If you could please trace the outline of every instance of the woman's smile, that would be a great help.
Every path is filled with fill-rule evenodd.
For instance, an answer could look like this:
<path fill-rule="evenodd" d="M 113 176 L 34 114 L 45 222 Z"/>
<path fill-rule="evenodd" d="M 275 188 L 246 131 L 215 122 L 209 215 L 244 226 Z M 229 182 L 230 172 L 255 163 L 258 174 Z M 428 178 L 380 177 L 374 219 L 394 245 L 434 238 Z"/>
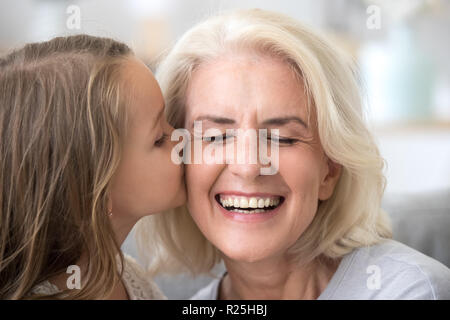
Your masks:
<path fill-rule="evenodd" d="M 285 200 L 283 196 L 270 193 L 248 193 L 236 191 L 225 191 L 216 194 L 214 197 L 216 205 L 224 216 L 233 220 L 243 222 L 255 222 L 264 221 L 271 218 L 277 214 L 278 214 Z"/>

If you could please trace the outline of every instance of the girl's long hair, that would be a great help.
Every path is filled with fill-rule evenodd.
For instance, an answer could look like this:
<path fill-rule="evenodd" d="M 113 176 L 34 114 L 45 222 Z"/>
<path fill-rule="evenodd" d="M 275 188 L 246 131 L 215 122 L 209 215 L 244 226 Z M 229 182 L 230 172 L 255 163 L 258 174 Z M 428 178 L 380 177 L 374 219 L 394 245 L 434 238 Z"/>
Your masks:
<path fill-rule="evenodd" d="M 114 236 L 107 212 L 108 185 L 120 159 L 122 139 L 125 134 L 127 120 L 121 92 L 123 86 L 120 77 L 124 61 L 133 54 L 126 45 L 110 39 L 81 35 L 66 37 L 60 37 L 46 42 L 29 44 L 0 59 L 0 299 L 46 298 L 99 299 L 109 296 L 118 280 L 120 272 L 117 257 L 123 262 L 123 257 Z M 82 288 L 78 290 L 66 290 L 50 296 L 32 294 L 33 287 L 52 277 L 66 272 L 68 267 L 77 263 L 83 254 L 87 259 L 87 267 L 81 278 Z"/>

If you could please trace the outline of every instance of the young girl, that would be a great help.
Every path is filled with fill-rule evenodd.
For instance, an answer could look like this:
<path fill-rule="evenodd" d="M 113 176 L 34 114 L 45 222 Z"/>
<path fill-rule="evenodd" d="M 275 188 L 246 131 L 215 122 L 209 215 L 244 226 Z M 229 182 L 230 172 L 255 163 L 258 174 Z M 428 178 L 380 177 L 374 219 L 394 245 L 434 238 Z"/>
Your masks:
<path fill-rule="evenodd" d="M 182 167 L 171 162 L 170 155 L 173 145 L 168 138 L 172 129 L 165 120 L 163 99 L 158 84 L 147 67 L 135 57 L 127 46 L 114 40 L 83 35 L 56 38 L 47 42 L 30 44 L 0 59 L 0 299 L 64 298 L 69 299 L 156 299 L 164 297 L 155 285 L 147 279 L 137 263 L 121 253 L 120 246 L 133 226 L 141 217 L 179 206 L 186 201 Z M 76 287 L 77 269 L 81 288 Z"/>

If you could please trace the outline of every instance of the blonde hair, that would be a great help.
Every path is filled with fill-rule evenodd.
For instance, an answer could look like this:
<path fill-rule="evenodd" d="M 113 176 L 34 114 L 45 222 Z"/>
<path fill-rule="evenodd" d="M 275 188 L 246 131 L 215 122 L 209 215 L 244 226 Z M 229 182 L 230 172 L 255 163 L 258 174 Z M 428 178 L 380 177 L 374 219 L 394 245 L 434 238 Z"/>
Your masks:
<path fill-rule="evenodd" d="M 110 39 L 79 35 L 67 37 L 59 37 L 46 42 L 28 44 L 0 59 L 0 283 L 0 299 L 60 298 L 75 299 L 95 299 L 109 296 L 117 283 L 120 271 L 116 261 L 118 253 L 122 263 L 123 258 L 111 226 L 107 212 L 107 196 L 110 180 L 118 165 L 120 159 L 122 140 L 126 132 L 127 118 L 121 93 L 122 85 L 120 79 L 124 59 L 133 54 L 126 45 Z M 87 273 L 82 275 L 82 288 L 78 290 L 66 290 L 51 296 L 35 295 L 31 293 L 34 286 L 56 275 L 66 272 L 68 266 L 77 263 L 82 254 L 87 254 Z"/>
<path fill-rule="evenodd" d="M 189 30 L 176 44 L 159 66 L 157 76 L 166 100 L 168 120 L 175 128 L 184 126 L 185 97 L 190 80 L 195 69 L 209 61 L 213 61 L 225 55 L 252 52 L 265 56 L 278 57 L 287 63 L 303 81 L 311 102 L 308 106 L 308 112 L 312 105 L 316 114 L 318 132 L 325 154 L 332 160 L 342 166 L 342 172 L 333 194 L 330 198 L 320 203 L 313 221 L 289 251 L 303 263 L 318 258 L 338 258 L 358 247 L 372 245 L 391 235 L 390 224 L 386 214 L 380 207 L 381 200 L 385 187 L 384 164 L 374 140 L 365 123 L 356 72 L 350 58 L 322 38 L 287 16 L 257 9 L 222 14 L 211 18 Z M 219 251 L 201 234 L 185 207 L 172 212 L 144 219 L 138 226 L 138 243 L 142 252 L 153 253 L 149 271 L 155 273 L 161 270 L 177 272 L 186 268 L 195 274 L 208 271 L 221 260 Z"/>

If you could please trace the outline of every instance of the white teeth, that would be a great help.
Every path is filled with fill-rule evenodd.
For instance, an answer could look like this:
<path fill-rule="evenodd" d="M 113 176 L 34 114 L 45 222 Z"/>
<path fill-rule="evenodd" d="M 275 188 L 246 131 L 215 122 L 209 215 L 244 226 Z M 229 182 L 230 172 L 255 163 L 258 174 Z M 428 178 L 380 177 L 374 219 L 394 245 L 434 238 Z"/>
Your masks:
<path fill-rule="evenodd" d="M 257 206 L 258 204 L 258 208 L 264 208 L 265 200 L 261 198 L 258 200 Z"/>
<path fill-rule="evenodd" d="M 253 197 L 231 196 L 220 196 L 219 199 L 222 206 L 227 207 L 234 207 L 237 211 L 239 207 L 244 209 L 248 208 L 257 209 L 255 210 L 244 210 L 246 214 L 250 211 L 252 212 L 263 211 L 265 210 L 257 210 L 273 206 L 277 206 L 280 202 L 280 197 L 269 197 L 265 198 L 259 197 Z"/>
<path fill-rule="evenodd" d="M 240 203 L 239 207 L 242 208 L 248 208 L 248 202 L 247 198 L 242 197 L 240 200 Z"/>
<path fill-rule="evenodd" d="M 266 212 L 266 210 L 262 209 L 248 210 L 232 209 L 231 212 L 237 212 L 245 214 L 250 214 Z"/>

